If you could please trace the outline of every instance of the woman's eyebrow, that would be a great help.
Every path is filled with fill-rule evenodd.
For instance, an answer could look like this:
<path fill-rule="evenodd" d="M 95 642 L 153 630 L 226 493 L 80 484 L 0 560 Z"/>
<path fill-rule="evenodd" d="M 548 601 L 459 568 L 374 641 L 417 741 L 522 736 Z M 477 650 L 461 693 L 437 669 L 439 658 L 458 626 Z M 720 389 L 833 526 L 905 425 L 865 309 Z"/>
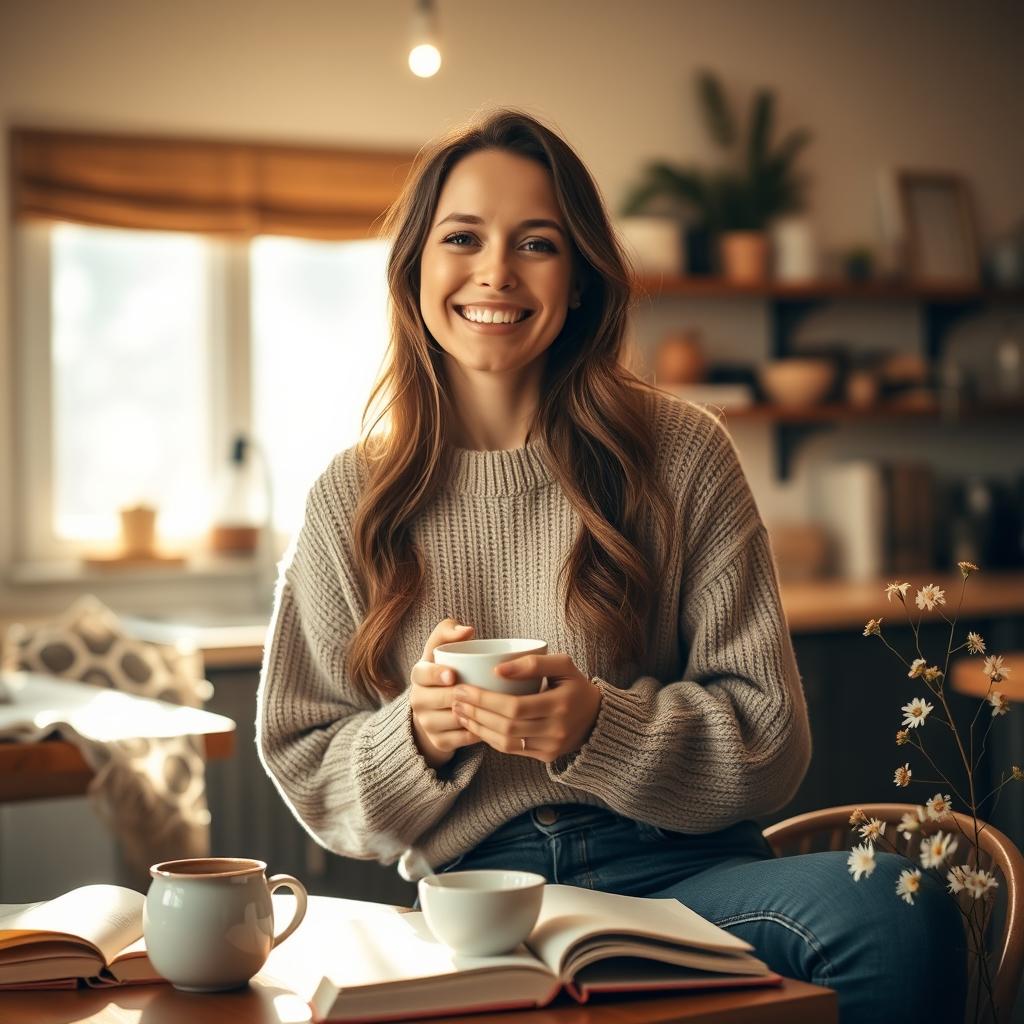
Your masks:
<path fill-rule="evenodd" d="M 523 221 L 517 226 L 521 229 L 526 228 L 548 227 L 557 231 L 564 236 L 565 232 L 561 225 L 555 221 L 544 218 L 531 218 Z M 449 221 L 470 224 L 484 224 L 483 218 L 474 215 L 462 213 L 452 213 L 436 223 L 435 228 Z"/>

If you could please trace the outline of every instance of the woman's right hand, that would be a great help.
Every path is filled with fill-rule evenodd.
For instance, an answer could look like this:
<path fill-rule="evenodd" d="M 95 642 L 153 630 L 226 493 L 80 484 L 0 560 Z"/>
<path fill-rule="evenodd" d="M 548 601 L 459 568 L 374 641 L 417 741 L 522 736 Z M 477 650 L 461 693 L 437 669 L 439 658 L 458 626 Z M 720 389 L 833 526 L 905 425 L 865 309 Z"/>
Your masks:
<path fill-rule="evenodd" d="M 479 737 L 461 727 L 451 709 L 453 701 L 452 689 L 456 681 L 454 670 L 433 662 L 433 651 L 440 644 L 471 639 L 475 629 L 468 625 L 458 625 L 454 619 L 447 618 L 438 623 L 427 640 L 421 660 L 413 666 L 410 677 L 411 686 L 410 699 L 413 732 L 418 746 L 428 765 L 435 770 L 450 761 L 456 749 L 479 742 Z"/>

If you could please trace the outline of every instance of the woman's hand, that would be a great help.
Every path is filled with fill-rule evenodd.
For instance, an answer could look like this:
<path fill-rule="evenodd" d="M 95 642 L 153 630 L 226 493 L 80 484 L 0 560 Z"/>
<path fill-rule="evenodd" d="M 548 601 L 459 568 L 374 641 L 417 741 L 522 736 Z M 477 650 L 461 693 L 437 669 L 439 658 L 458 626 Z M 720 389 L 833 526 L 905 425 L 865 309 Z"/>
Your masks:
<path fill-rule="evenodd" d="M 498 751 L 551 763 L 561 756 L 579 750 L 587 740 L 597 719 L 602 697 L 601 689 L 579 671 L 567 654 L 531 655 L 500 663 L 494 671 L 499 677 L 547 676 L 549 688 L 542 693 L 520 696 L 499 693 L 460 683 L 454 690 L 454 713 L 460 726 Z"/>
<path fill-rule="evenodd" d="M 433 662 L 433 650 L 441 644 L 470 639 L 475 631 L 471 625 L 458 625 L 454 619 L 447 618 L 437 625 L 426 642 L 422 659 L 413 666 L 410 676 L 411 688 L 409 700 L 412 711 L 412 729 L 419 749 L 430 767 L 436 769 L 450 761 L 456 749 L 479 742 L 479 738 L 459 725 L 452 711 L 454 671 Z"/>

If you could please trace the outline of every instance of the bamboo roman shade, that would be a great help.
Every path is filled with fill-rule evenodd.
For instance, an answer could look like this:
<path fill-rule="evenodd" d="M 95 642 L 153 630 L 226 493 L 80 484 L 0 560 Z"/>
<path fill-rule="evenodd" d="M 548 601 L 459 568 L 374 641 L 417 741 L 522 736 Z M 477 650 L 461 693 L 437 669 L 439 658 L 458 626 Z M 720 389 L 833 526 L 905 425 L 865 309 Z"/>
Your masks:
<path fill-rule="evenodd" d="M 15 218 L 45 218 L 116 227 L 237 235 L 274 234 L 330 239 L 375 238 L 382 214 L 399 194 L 415 156 L 413 152 L 284 145 L 167 137 L 80 133 L 21 128 L 11 128 L 12 211 Z"/>

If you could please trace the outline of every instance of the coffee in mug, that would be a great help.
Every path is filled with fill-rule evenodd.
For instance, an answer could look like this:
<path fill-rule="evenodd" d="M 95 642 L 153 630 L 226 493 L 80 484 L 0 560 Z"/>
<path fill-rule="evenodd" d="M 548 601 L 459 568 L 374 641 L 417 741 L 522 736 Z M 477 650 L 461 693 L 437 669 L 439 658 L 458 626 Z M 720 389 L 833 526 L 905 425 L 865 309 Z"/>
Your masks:
<path fill-rule="evenodd" d="M 195 992 L 219 991 L 243 986 L 262 968 L 271 950 L 295 931 L 306 913 L 307 894 L 303 884 L 290 875 L 280 874 L 267 878 L 265 862 L 246 858 L 210 857 L 161 862 L 149 868 L 152 880 L 144 905 L 143 928 L 148 956 L 155 970 L 178 989 Z M 271 893 L 282 887 L 290 888 L 298 902 L 291 922 L 275 936 Z"/>

